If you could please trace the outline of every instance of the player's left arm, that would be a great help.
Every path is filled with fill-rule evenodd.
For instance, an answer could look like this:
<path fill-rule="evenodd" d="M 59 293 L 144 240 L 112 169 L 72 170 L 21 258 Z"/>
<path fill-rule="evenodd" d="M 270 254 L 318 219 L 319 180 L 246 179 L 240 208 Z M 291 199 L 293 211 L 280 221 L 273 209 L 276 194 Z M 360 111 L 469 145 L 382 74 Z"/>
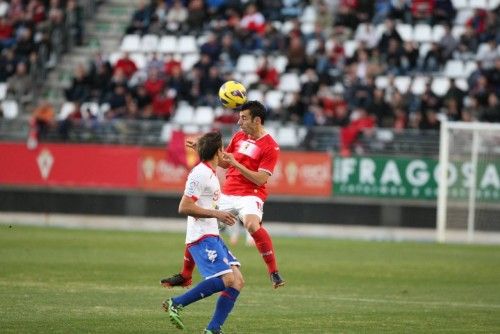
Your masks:
<path fill-rule="evenodd" d="M 237 168 L 244 177 L 258 186 L 264 185 L 272 174 L 278 159 L 279 147 L 272 146 L 263 152 L 262 157 L 263 157 L 260 163 L 257 171 L 251 170 L 236 160 L 232 154 L 227 152 L 223 152 L 223 160 L 229 164 Z"/>
<path fill-rule="evenodd" d="M 264 185 L 267 181 L 270 175 L 267 171 L 260 170 L 256 171 L 252 171 L 237 161 L 234 157 L 232 153 L 224 152 L 223 155 L 223 160 L 230 165 L 238 169 L 244 177 L 258 186 Z"/>

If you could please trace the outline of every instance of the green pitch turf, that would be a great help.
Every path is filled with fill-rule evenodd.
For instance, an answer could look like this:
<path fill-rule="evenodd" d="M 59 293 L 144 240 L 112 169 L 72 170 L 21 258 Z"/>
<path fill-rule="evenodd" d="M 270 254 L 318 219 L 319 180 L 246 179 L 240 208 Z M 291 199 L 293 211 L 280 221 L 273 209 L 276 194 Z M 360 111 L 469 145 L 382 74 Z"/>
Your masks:
<path fill-rule="evenodd" d="M 226 333 L 450 333 L 500 333 L 500 246 L 441 245 L 418 243 L 368 242 L 319 239 L 274 238 L 281 269 L 288 285 L 277 290 L 272 289 L 263 263 L 255 249 L 239 245 L 233 249 L 242 263 L 247 285 L 225 327 Z M 159 285 L 160 278 L 178 271 L 182 258 L 184 234 L 77 230 L 0 226 L 0 333 L 200 333 L 209 320 L 216 298 L 213 296 L 186 308 L 182 314 L 187 329 L 182 332 L 172 327 L 161 307 L 161 300 L 185 290 L 180 289 L 166 290 Z"/>

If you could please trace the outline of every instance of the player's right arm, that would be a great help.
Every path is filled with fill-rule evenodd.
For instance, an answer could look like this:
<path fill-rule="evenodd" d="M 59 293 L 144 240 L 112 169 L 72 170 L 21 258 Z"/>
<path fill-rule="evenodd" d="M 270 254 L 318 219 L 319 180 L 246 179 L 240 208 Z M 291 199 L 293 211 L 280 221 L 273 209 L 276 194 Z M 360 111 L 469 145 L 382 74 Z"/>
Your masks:
<path fill-rule="evenodd" d="M 195 199 L 189 196 L 183 195 L 179 204 L 178 212 L 184 215 L 188 215 L 197 218 L 216 218 L 223 223 L 227 225 L 233 225 L 238 221 L 235 215 L 229 212 L 213 209 L 206 209 L 199 206 L 195 203 Z"/>

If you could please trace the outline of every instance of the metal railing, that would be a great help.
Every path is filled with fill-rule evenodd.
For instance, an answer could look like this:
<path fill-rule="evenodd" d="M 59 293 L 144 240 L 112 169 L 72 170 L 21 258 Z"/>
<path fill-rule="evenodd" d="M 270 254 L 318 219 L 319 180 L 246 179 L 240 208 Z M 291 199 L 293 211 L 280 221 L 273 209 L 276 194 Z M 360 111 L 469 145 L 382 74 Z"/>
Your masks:
<path fill-rule="evenodd" d="M 42 134 L 40 141 L 78 143 L 95 143 L 152 146 L 162 146 L 168 141 L 168 135 L 164 132 L 167 127 L 176 127 L 166 122 L 158 120 L 128 120 L 120 119 L 99 121 L 92 119 L 74 121 L 61 121 L 51 126 L 46 133 Z M 430 130 L 412 130 L 396 131 L 392 129 L 380 129 L 376 128 L 360 133 L 358 140 L 353 144 L 352 154 L 362 155 L 366 154 L 418 156 L 437 156 L 439 148 L 439 132 Z M 312 127 L 305 130 L 305 135 L 296 146 L 281 145 L 284 149 L 293 150 L 324 151 L 341 152 L 341 129 L 337 127 Z M 0 119 L 0 140 L 22 141 L 27 139 L 30 127 L 27 119 Z M 215 127 L 223 133 L 226 143 L 235 130 L 235 126 L 228 125 Z M 189 132 L 201 133 L 211 130 L 213 127 L 197 127 L 189 124 Z M 279 136 L 276 141 L 280 142 Z"/>

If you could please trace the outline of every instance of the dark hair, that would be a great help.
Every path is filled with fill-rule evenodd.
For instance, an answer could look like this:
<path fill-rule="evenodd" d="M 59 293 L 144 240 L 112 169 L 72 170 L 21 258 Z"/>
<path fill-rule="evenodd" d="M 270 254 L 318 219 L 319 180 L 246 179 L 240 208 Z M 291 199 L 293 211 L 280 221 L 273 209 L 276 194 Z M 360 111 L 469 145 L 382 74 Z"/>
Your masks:
<path fill-rule="evenodd" d="M 198 139 L 196 147 L 201 161 L 206 161 L 210 160 L 214 157 L 218 150 L 222 148 L 222 135 L 218 132 L 211 132 L 204 135 Z"/>
<path fill-rule="evenodd" d="M 254 101 L 248 101 L 242 105 L 239 109 L 240 111 L 242 110 L 246 110 L 246 109 L 250 110 L 250 115 L 253 120 L 255 117 L 259 117 L 261 120 L 261 124 L 264 124 L 267 115 L 267 111 L 265 107 L 262 103 L 252 100 Z"/>

